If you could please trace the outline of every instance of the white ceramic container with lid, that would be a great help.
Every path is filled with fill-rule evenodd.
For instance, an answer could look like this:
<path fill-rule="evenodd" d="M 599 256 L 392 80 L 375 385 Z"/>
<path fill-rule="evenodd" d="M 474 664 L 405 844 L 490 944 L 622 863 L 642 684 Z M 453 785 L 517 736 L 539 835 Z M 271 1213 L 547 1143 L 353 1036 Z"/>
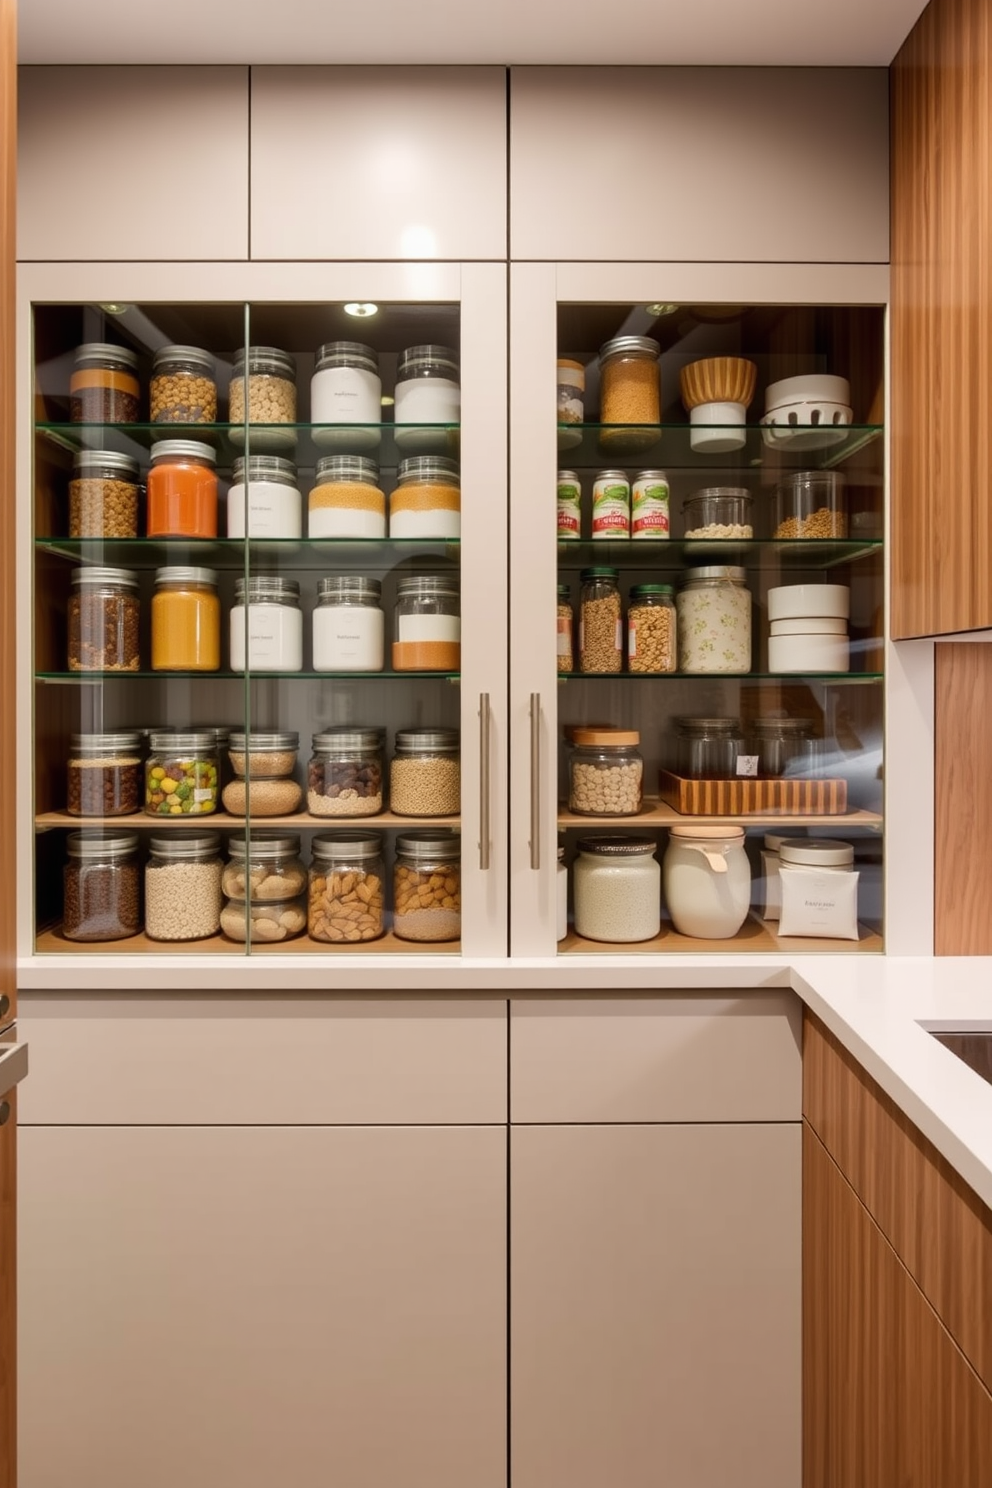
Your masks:
<path fill-rule="evenodd" d="M 746 673 L 751 668 L 751 595 L 746 585 L 746 570 L 740 566 L 709 565 L 690 570 L 686 576 L 686 583 L 677 596 L 677 633 L 679 670 L 689 673 Z"/>
<path fill-rule="evenodd" d="M 770 635 L 768 643 L 768 670 L 773 673 L 817 673 L 821 672 L 848 673 L 850 669 L 850 649 L 846 632 L 840 635 L 813 633 L 786 635 Z"/>
<path fill-rule="evenodd" d="M 853 869 L 854 849 L 852 844 L 832 839 L 807 839 L 799 842 L 783 841 L 779 849 L 781 902 L 779 936 L 797 935 L 824 938 L 859 939 L 857 914 L 858 872 Z"/>
<path fill-rule="evenodd" d="M 312 617 L 313 645 L 313 669 L 318 672 L 378 672 L 384 669 L 384 615 L 381 605 L 381 581 L 360 575 L 336 575 L 319 579 L 317 604 Z"/>
<path fill-rule="evenodd" d="M 262 454 L 235 458 L 232 471 L 232 481 L 227 500 L 227 529 L 229 538 L 260 537 L 299 539 L 302 535 L 302 496 L 298 487 L 296 466 L 292 461 L 273 455 Z M 246 507 L 248 516 L 246 533 Z"/>
<path fill-rule="evenodd" d="M 597 834 L 579 839 L 573 871 L 575 930 L 578 935 L 591 940 L 622 943 L 650 940 L 660 933 L 660 868 L 654 856 L 656 844 L 653 838 L 644 836 Z"/>
<path fill-rule="evenodd" d="M 786 404 L 829 402 L 844 405 L 850 404 L 850 385 L 847 379 L 841 376 L 822 373 L 810 373 L 791 377 L 768 384 L 765 395 L 766 413 Z"/>
<path fill-rule="evenodd" d="M 750 869 L 744 847 L 745 830 L 741 827 L 689 824 L 672 827 L 663 865 L 665 899 L 674 927 L 680 934 L 705 939 L 728 939 L 737 934 L 749 914 L 751 891 Z"/>
<path fill-rule="evenodd" d="M 311 418 L 314 426 L 353 426 L 349 427 L 313 427 L 313 439 L 318 446 L 356 452 L 377 447 L 381 438 L 381 405 L 382 387 L 375 350 L 361 343 L 346 341 L 332 341 L 319 346 L 315 359 L 315 369 L 311 382 Z"/>
<path fill-rule="evenodd" d="M 848 620 L 850 612 L 850 588 L 844 585 L 813 583 L 805 583 L 773 587 L 768 590 L 767 600 L 769 621 L 827 617 Z"/>

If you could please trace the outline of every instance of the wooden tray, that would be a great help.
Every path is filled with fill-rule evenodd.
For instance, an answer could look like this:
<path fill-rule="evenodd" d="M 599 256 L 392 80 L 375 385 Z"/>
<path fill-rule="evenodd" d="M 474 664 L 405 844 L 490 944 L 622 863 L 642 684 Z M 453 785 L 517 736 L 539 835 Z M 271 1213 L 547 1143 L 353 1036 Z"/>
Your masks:
<path fill-rule="evenodd" d="M 844 814 L 847 809 L 847 782 L 841 778 L 807 779 L 802 778 L 770 779 L 743 778 L 706 780 L 689 779 L 661 769 L 659 773 L 660 799 L 678 813 L 688 816 L 770 814 L 822 816 Z"/>

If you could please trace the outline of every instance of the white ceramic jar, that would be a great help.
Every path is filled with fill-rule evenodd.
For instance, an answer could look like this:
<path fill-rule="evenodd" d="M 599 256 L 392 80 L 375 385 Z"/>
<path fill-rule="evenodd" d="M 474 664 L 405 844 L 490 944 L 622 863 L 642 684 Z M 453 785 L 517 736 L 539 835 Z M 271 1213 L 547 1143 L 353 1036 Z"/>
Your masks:
<path fill-rule="evenodd" d="M 314 426 L 313 433 L 314 442 L 322 447 L 354 452 L 377 447 L 381 437 L 381 405 L 382 386 L 378 368 L 378 358 L 374 349 L 361 343 L 346 341 L 333 341 L 321 345 L 316 353 L 315 370 L 311 382 L 311 419 Z"/>
<path fill-rule="evenodd" d="M 230 658 L 232 671 L 245 671 L 246 650 L 249 670 L 280 672 L 300 672 L 303 666 L 303 630 L 299 582 L 276 576 L 258 576 L 248 579 L 240 578 L 235 581 L 235 603 L 230 613 Z"/>
<path fill-rule="evenodd" d="M 381 581 L 357 575 L 341 575 L 319 579 L 317 605 L 313 613 L 313 669 L 317 672 L 376 672 L 384 669 L 384 615 L 381 606 Z"/>
<path fill-rule="evenodd" d="M 661 870 L 654 856 L 656 845 L 653 837 L 599 834 L 580 839 L 573 871 L 575 930 L 578 935 L 591 940 L 622 943 L 650 940 L 660 933 L 660 904 Z"/>
<path fill-rule="evenodd" d="M 746 571 L 741 567 L 722 565 L 708 565 L 691 570 L 677 597 L 677 626 L 679 670 L 689 673 L 747 673 L 751 666 L 751 596 L 746 584 Z"/>
<path fill-rule="evenodd" d="M 248 536 L 255 538 L 298 539 L 302 536 L 302 498 L 297 482 L 296 466 L 292 461 L 273 455 L 253 455 L 235 459 L 232 471 L 232 481 L 227 500 L 227 537 L 241 539 Z"/>
<path fill-rule="evenodd" d="M 744 828 L 694 825 L 672 826 L 663 864 L 664 894 L 673 925 L 680 934 L 703 939 L 728 939 L 737 934 L 747 917 L 750 905 L 751 887 L 750 869 L 744 847 Z"/>

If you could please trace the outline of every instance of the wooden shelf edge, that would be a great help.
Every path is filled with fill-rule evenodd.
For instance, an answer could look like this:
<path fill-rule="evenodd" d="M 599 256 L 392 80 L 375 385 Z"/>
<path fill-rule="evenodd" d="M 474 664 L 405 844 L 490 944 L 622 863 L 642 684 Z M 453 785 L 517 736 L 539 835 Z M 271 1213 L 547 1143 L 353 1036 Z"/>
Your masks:
<path fill-rule="evenodd" d="M 37 933 L 35 940 L 35 953 L 41 955 L 147 955 L 163 956 L 228 955 L 244 960 L 258 954 L 296 954 L 325 955 L 329 961 L 338 961 L 343 956 L 357 955 L 361 956 L 378 955 L 402 956 L 443 955 L 454 957 L 461 955 L 461 941 L 433 942 L 414 942 L 400 939 L 391 930 L 377 940 L 355 945 L 339 946 L 312 940 L 305 935 L 286 941 L 253 945 L 249 954 L 243 943 L 232 941 L 220 934 L 205 939 L 183 942 L 154 940 L 143 933 L 116 941 L 82 942 L 68 940 L 61 932 L 61 927 L 51 927 Z"/>
<path fill-rule="evenodd" d="M 592 831 L 605 827 L 641 827 L 681 825 L 727 825 L 781 827 L 822 826 L 826 828 L 882 828 L 883 814 L 863 809 L 851 809 L 842 813 L 817 815 L 766 812 L 734 815 L 693 815 L 676 812 L 672 807 L 653 798 L 648 798 L 642 810 L 634 815 L 614 816 L 586 816 L 570 812 L 563 804 L 558 809 L 558 829 L 583 828 Z"/>
<path fill-rule="evenodd" d="M 222 812 L 199 816 L 156 817 L 141 813 L 112 817 L 78 817 L 63 811 L 49 811 L 36 814 L 35 829 L 65 828 L 70 830 L 113 829 L 123 831 L 143 829 L 156 830 L 173 830 L 187 828 L 239 831 L 244 829 L 247 819 Z M 399 816 L 389 810 L 374 816 L 324 817 L 303 813 L 247 818 L 248 827 L 260 830 L 271 828 L 287 828 L 297 830 L 351 830 L 365 828 L 404 828 L 411 831 L 423 828 L 449 828 L 456 831 L 461 829 L 461 816 L 435 817 Z"/>
<path fill-rule="evenodd" d="M 626 943 L 593 941 L 580 936 L 572 929 L 558 945 L 558 955 L 669 955 L 698 953 L 715 954 L 778 954 L 794 956 L 824 954 L 880 954 L 883 949 L 883 936 L 863 925 L 859 925 L 860 937 L 858 941 L 790 936 L 780 938 L 771 925 L 752 913 L 736 936 L 724 941 L 680 935 L 668 922 L 663 922 L 660 935 L 648 941 Z"/>

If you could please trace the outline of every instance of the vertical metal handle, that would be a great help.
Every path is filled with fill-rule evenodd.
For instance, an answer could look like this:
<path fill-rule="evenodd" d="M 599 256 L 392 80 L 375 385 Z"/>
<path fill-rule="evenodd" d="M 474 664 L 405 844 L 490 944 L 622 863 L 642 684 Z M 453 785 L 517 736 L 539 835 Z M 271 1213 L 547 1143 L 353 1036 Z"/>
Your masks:
<path fill-rule="evenodd" d="M 539 870 L 541 857 L 540 846 L 541 818 L 540 785 L 540 753 L 541 701 L 539 693 L 531 693 L 530 698 L 530 862 L 532 870 Z"/>
<path fill-rule="evenodd" d="M 481 693 L 479 701 L 480 741 L 480 818 L 479 863 L 481 871 L 489 870 L 491 863 L 491 706 L 489 693 Z"/>

